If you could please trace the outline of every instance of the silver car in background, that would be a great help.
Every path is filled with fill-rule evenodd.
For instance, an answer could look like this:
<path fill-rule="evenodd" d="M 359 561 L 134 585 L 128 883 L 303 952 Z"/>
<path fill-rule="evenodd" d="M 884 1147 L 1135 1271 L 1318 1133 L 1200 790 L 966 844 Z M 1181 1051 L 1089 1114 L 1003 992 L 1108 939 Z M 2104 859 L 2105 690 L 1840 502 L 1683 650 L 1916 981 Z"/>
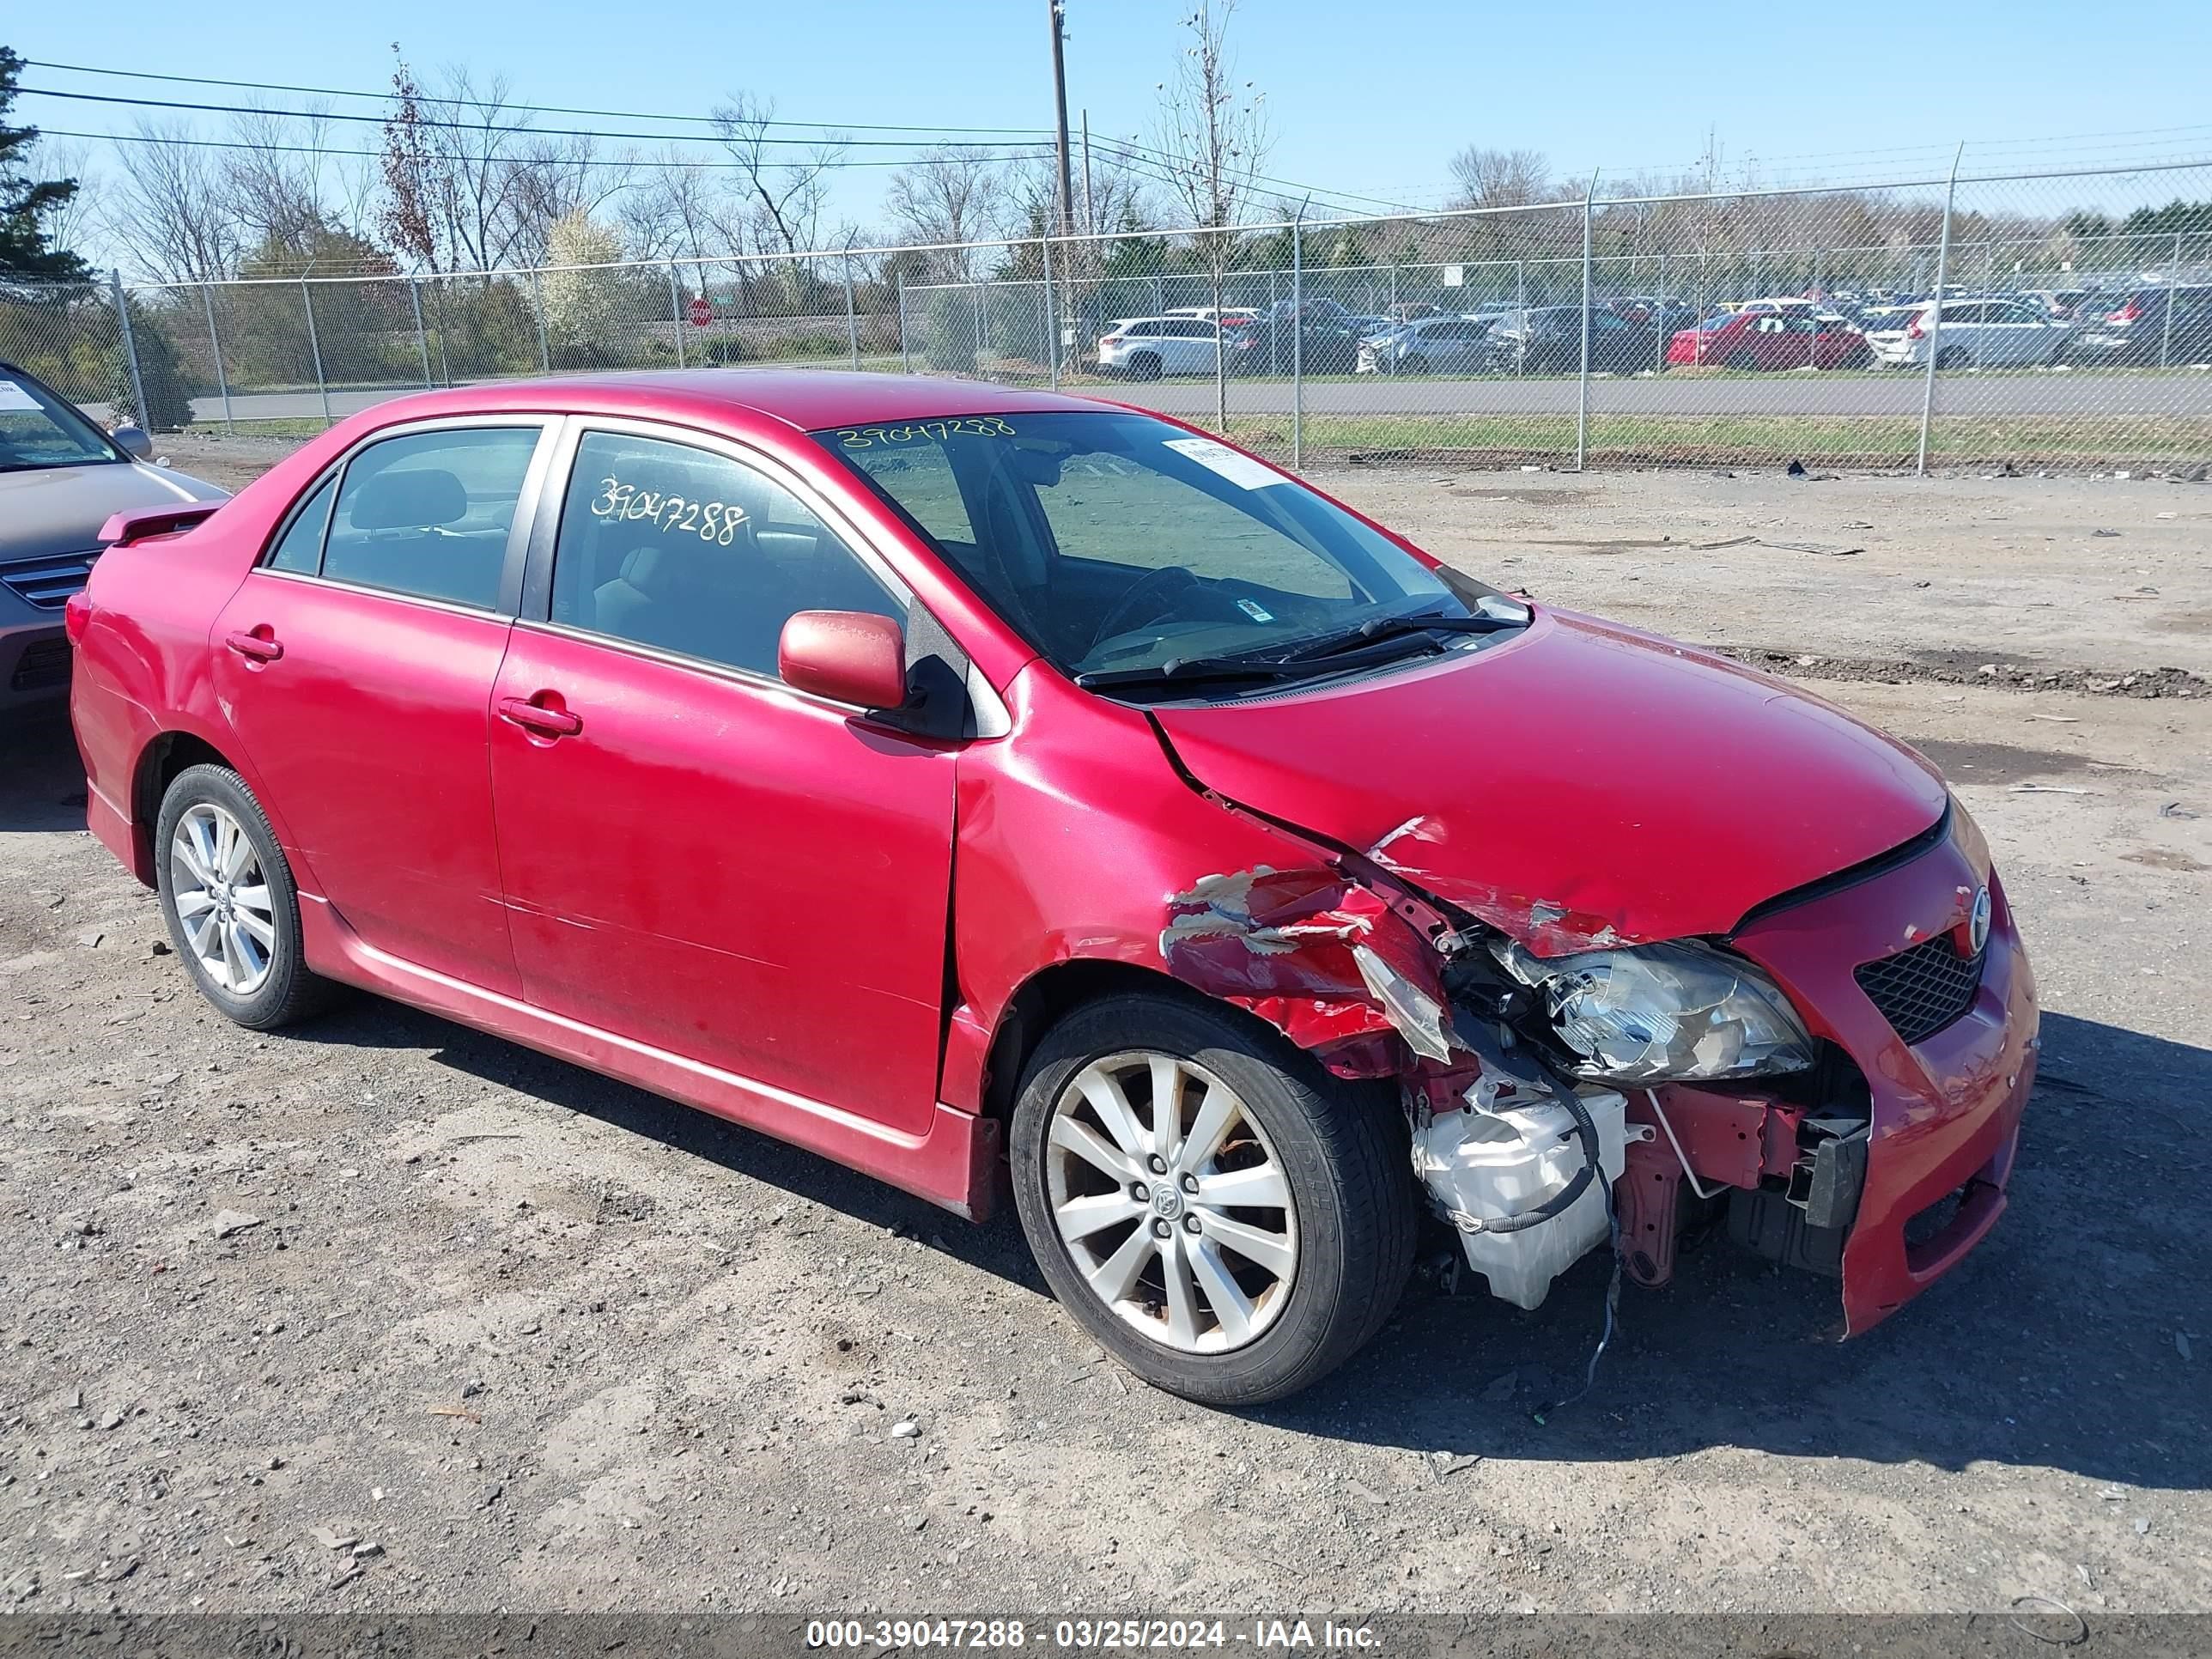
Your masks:
<path fill-rule="evenodd" d="M 33 703 L 61 702 L 67 695 L 71 660 L 62 615 L 68 599 L 84 586 L 100 546 L 98 532 L 113 513 L 227 500 L 227 492 L 189 476 L 149 464 L 151 440 L 137 428 L 122 427 L 111 437 L 33 375 L 0 362 L 0 718 Z"/>

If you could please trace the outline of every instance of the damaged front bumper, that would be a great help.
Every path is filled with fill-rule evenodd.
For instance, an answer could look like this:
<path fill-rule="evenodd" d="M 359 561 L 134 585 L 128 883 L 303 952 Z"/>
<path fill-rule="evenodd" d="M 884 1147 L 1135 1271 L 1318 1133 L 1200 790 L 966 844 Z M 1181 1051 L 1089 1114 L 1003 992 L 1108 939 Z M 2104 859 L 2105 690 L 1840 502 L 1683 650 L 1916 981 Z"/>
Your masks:
<path fill-rule="evenodd" d="M 2033 981 L 2008 906 L 1972 820 L 1958 811 L 1914 847 L 1765 906 L 1724 941 L 1779 986 L 1823 1052 L 1814 1071 L 1735 1085 L 1667 1085 L 1627 1091 L 1625 1170 L 1608 1155 L 1626 1272 L 1647 1286 L 1671 1279 L 1676 1237 L 1686 1220 L 1725 1212 L 1737 1241 L 1786 1263 L 1840 1277 L 1845 1334 L 1868 1330 L 1961 1260 L 1998 1219 L 2039 1046 Z M 1327 866 L 1215 877 L 1175 897 L 1160 951 L 1171 972 L 1272 1021 L 1340 1076 L 1401 1076 L 1415 1122 L 1417 1173 L 1443 1213 L 1468 1208 L 1468 1179 L 1435 1149 L 1465 1137 L 1435 1138 L 1436 1115 L 1477 1109 L 1462 1100 L 1486 1063 L 1464 1048 L 1443 967 L 1469 915 L 1548 955 L 1616 944 L 1621 936 L 1602 920 L 1437 877 L 1403 856 L 1428 839 L 1417 822 L 1364 853 L 1344 848 Z M 1507 1298 L 1532 1306 L 1563 1261 L 1524 1273 L 1517 1255 L 1498 1274 L 1471 1248 L 1470 1260 Z M 1929 1030 L 1927 1000 L 1911 985 L 1869 989 L 1931 961 L 1954 1003 Z M 1598 1243 L 1583 1215 L 1571 1256 Z"/>
<path fill-rule="evenodd" d="M 2000 1216 L 2040 1043 L 2033 977 L 2002 890 L 1970 820 L 1955 812 L 1952 835 L 1917 859 L 1867 881 L 1770 913 L 1743 929 L 1729 942 L 1779 982 L 1814 1032 L 1842 1049 L 1865 1080 L 1864 1124 L 1858 1150 L 1837 1154 L 1827 1191 L 1793 1170 L 1783 1182 L 1783 1200 L 1803 1215 L 1801 1232 L 1825 1222 L 1827 1238 L 1747 1237 L 1744 1220 L 1731 1217 L 1739 1237 L 1770 1252 L 1778 1241 L 1790 1251 L 1832 1254 L 1840 1273 L 1846 1335 L 1867 1331 L 1955 1265 L 1984 1237 Z M 1977 908 L 1987 917 L 1978 968 L 1955 1016 L 1922 1036 L 1893 991 L 1887 1016 L 1868 988 L 1867 966 L 1894 962 L 1915 949 L 1974 956 Z M 1756 1190 L 1771 1207 L 1777 1181 L 1768 1173 Z M 1740 1200 L 1747 1219 L 1760 1206 L 1759 1197 Z"/>

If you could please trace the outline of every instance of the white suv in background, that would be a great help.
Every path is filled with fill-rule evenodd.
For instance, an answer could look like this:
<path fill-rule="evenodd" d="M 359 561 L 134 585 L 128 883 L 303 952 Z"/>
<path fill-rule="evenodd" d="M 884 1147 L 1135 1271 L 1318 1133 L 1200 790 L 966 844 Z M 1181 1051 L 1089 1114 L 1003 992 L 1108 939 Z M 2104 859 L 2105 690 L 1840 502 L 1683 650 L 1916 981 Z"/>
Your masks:
<path fill-rule="evenodd" d="M 1895 367 L 1925 366 L 1933 338 L 1938 370 L 2046 365 L 2057 360 L 2075 328 L 2072 323 L 2052 318 L 2040 303 L 2032 299 L 1992 298 L 1952 298 L 1942 301 L 1939 331 L 1934 330 L 1933 306 L 1922 305 L 1900 332 L 1869 331 L 1866 339 L 1879 364 Z"/>
<path fill-rule="evenodd" d="M 1215 322 L 1186 316 L 1116 319 L 1097 341 L 1098 367 L 1102 372 L 1123 374 L 1136 380 L 1154 380 L 1164 374 L 1215 373 L 1219 331 Z"/>

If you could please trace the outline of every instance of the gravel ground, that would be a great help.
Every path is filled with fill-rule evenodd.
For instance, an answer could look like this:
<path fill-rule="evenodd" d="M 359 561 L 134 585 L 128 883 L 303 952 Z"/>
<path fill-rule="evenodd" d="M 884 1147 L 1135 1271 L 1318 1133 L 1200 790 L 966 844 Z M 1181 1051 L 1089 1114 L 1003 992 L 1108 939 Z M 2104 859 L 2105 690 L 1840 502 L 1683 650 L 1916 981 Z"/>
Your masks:
<path fill-rule="evenodd" d="M 2212 1250 L 2203 1229 L 2212 1005 L 2212 577 L 2204 561 L 2212 490 L 2137 482 L 1350 473 L 1327 481 L 1449 556 L 1550 599 L 1758 654 L 1936 757 L 1988 833 L 2028 934 L 2048 1007 L 2046 1058 L 2004 1222 L 1962 1269 L 1864 1340 L 1831 1345 L 1832 1288 L 1714 1245 L 1690 1249 L 1670 1291 L 1625 1293 L 1622 1330 L 1589 1398 L 1539 1425 L 1530 1413 L 1577 1377 L 1597 1331 L 1604 1274 L 1586 1261 L 1534 1314 L 1421 1284 L 1369 1352 L 1298 1401 L 1238 1416 L 1191 1407 L 1123 1378 L 1047 1298 L 1010 1217 L 974 1228 L 834 1166 L 532 1054 L 367 998 L 289 1036 L 256 1037 L 213 1016 L 167 953 L 155 904 L 82 833 L 82 785 L 64 726 L 37 725 L 0 738 L 0 1237 L 8 1293 L 0 1364 L 0 1603 L 40 1610 L 891 1610 L 1966 1611 L 2053 1596 L 2087 1615 L 2212 1609 Z M 275 451 L 242 441 L 169 446 L 174 463 L 233 483 Z M 1863 550 L 1846 556 L 1716 543 L 1747 536 Z"/>

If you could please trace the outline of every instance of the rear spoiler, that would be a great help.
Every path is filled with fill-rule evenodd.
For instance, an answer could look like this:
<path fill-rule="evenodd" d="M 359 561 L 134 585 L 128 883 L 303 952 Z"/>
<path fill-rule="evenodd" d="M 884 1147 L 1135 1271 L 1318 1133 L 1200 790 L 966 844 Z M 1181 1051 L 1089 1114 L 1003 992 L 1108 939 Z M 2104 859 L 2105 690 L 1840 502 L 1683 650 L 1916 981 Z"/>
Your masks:
<path fill-rule="evenodd" d="M 198 525 L 215 514 L 224 501 L 182 503 L 162 507 L 113 514 L 104 524 L 98 538 L 104 548 L 177 533 Z"/>

